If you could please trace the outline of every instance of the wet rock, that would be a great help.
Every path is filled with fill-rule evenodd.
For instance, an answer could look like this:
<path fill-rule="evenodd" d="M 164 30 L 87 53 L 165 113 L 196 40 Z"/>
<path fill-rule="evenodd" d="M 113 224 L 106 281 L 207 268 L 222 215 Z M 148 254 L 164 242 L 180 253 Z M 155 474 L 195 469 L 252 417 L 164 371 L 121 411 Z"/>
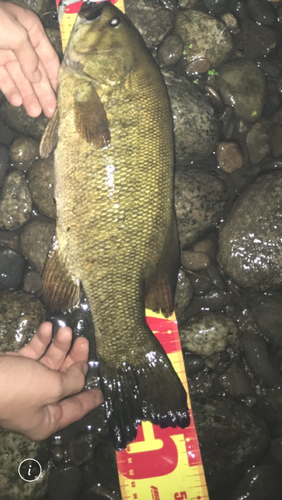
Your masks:
<path fill-rule="evenodd" d="M 158 48 L 158 60 L 161 66 L 169 66 L 175 64 L 181 59 L 184 47 L 182 39 L 176 35 L 170 35 L 162 42 Z"/>
<path fill-rule="evenodd" d="M 272 78 L 277 78 L 279 77 L 281 73 L 281 69 L 279 65 L 279 61 L 273 60 L 272 61 L 267 59 L 259 59 L 257 64 L 264 72 Z"/>
<path fill-rule="evenodd" d="M 60 465 L 52 470 L 50 474 L 48 488 L 48 496 L 49 500 L 78 500 L 81 489 L 82 483 L 82 475 L 80 469 L 70 463 L 65 463 L 67 464 Z"/>
<path fill-rule="evenodd" d="M 255 322 L 261 332 L 275 349 L 282 349 L 282 295 L 277 293 L 270 296 L 260 295 L 249 298 L 249 305 Z"/>
<path fill-rule="evenodd" d="M 262 465 L 258 465 L 251 468 L 240 482 L 230 499 L 231 500 L 240 500 L 244 499 L 253 500 L 278 500 L 282 495 L 282 486 L 281 477 L 282 469 L 276 465 L 264 464 Z"/>
<path fill-rule="evenodd" d="M 267 56 L 276 46 L 277 40 L 275 31 L 263 25 L 259 25 L 254 21 L 250 19 L 244 19 L 242 23 L 242 42 L 243 54 L 246 58 L 250 59 L 254 59 Z"/>
<path fill-rule="evenodd" d="M 6 145 L 0 143 L 0 186 L 2 186 L 3 185 L 6 173 L 9 163 L 9 154 L 8 149 Z"/>
<path fill-rule="evenodd" d="M 31 197 L 25 178 L 21 173 L 14 171 L 9 174 L 5 181 L 2 191 L 0 201 L 0 227 L 11 231 L 19 228 L 25 224 L 30 218 L 32 207 Z"/>
<path fill-rule="evenodd" d="M 34 295 L 21 291 L 15 292 L 0 292 L 0 348 L 3 352 L 9 350 L 14 351 L 19 349 L 28 343 L 36 332 L 39 326 L 44 320 L 46 315 L 44 306 Z"/>
<path fill-rule="evenodd" d="M 278 437 L 271 442 L 271 454 L 276 462 L 281 466 L 282 466 L 282 438 L 280 437 Z"/>
<path fill-rule="evenodd" d="M 30 169 L 28 175 L 28 179 L 29 187 L 32 199 L 35 205 L 42 214 L 53 219 L 56 219 L 56 208 L 54 200 L 54 161 L 52 156 L 50 158 L 42 160 L 37 160 Z"/>
<path fill-rule="evenodd" d="M 202 2 L 206 9 L 213 14 L 220 14 L 227 10 L 229 7 L 230 9 L 230 0 L 203 0 Z"/>
<path fill-rule="evenodd" d="M 197 4 L 198 0 L 179 0 L 179 7 L 186 9 L 190 9 L 194 7 Z"/>
<path fill-rule="evenodd" d="M 199 315 L 186 321 L 181 323 L 179 331 L 181 339 L 182 347 L 186 348 L 192 352 L 206 357 L 218 352 L 223 351 L 227 345 L 231 345 L 237 342 L 237 335 L 238 331 L 234 322 L 228 317 L 222 314 L 215 314 L 211 312 L 207 312 Z"/>
<path fill-rule="evenodd" d="M 269 135 L 270 149 L 273 156 L 277 158 L 282 155 L 282 129 L 281 125 L 276 124 L 271 127 L 269 131 Z"/>
<path fill-rule="evenodd" d="M 33 442 L 24 437 L 0 428 L 0 483 L 1 499 L 6 500 L 13 500 L 17 499 L 24 500 L 41 500 L 43 496 L 47 493 L 48 480 L 51 464 L 46 461 L 46 453 L 44 449 L 44 444 Z M 39 461 L 42 467 L 42 473 L 36 481 L 32 482 L 25 482 L 18 474 L 18 468 L 22 461 L 28 458 L 33 458 Z"/>
<path fill-rule="evenodd" d="M 23 287 L 26 292 L 34 293 L 35 295 L 40 296 L 42 295 L 42 279 L 40 275 L 40 274 L 35 271 L 30 271 L 25 275 L 24 279 L 24 283 Z"/>
<path fill-rule="evenodd" d="M 251 394 L 253 389 L 251 381 L 247 376 L 245 372 L 241 366 L 237 362 L 232 362 L 225 372 L 218 376 L 217 380 L 224 392 L 231 396 L 240 398 L 245 397 Z"/>
<path fill-rule="evenodd" d="M 204 253 L 200 252 L 190 251 L 186 250 L 188 251 L 183 251 L 181 254 L 181 264 L 184 268 L 188 270 L 195 271 L 205 269 L 210 266 L 210 259 L 208 255 Z"/>
<path fill-rule="evenodd" d="M 184 360 L 185 368 L 188 378 L 200 372 L 206 368 L 206 366 L 204 358 L 200 356 L 192 354 L 191 352 L 184 350 Z"/>
<path fill-rule="evenodd" d="M 0 248 L 0 290 L 11 289 L 17 289 L 20 285 L 22 281 L 23 274 L 23 270 L 25 261 L 23 257 L 20 253 L 8 248 Z"/>
<path fill-rule="evenodd" d="M 193 294 L 193 288 L 191 282 L 185 272 L 181 268 L 178 274 L 178 278 L 175 297 L 175 310 L 177 318 L 180 319 L 183 314 L 189 305 L 191 301 Z"/>
<path fill-rule="evenodd" d="M 242 347 L 244 357 L 249 367 L 255 376 L 258 382 L 266 387 L 270 388 L 279 382 L 279 376 L 277 372 L 273 368 L 269 359 L 268 351 L 268 347 L 266 341 L 259 335 L 253 333 L 247 333 L 240 339 L 240 343 Z"/>
<path fill-rule="evenodd" d="M 43 114 L 37 118 L 33 118 L 28 116 L 23 106 L 17 107 L 12 106 L 8 101 L 4 101 L 0 108 L 0 114 L 6 125 L 11 128 L 23 135 L 27 135 L 39 141 L 46 127 L 48 120 Z"/>
<path fill-rule="evenodd" d="M 249 121 L 256 121 L 261 114 L 264 102 L 265 88 L 265 79 L 262 72 L 253 62 L 241 59 L 238 59 L 226 65 L 219 71 L 218 80 L 220 93 L 225 104 L 234 108 L 234 111 L 237 118 Z"/>
<path fill-rule="evenodd" d="M 211 371 L 206 370 L 196 374 L 189 377 L 189 391 L 190 395 L 193 400 L 197 397 L 208 397 L 212 395 L 213 377 Z"/>
<path fill-rule="evenodd" d="M 214 241 L 210 239 L 204 239 L 194 244 L 192 248 L 194 252 L 201 252 L 207 254 L 210 258 L 211 261 L 214 261 L 216 256 L 216 245 Z"/>
<path fill-rule="evenodd" d="M 125 9 L 128 16 L 141 34 L 149 48 L 159 44 L 172 29 L 174 20 L 174 16 L 172 12 L 164 7 L 163 5 L 153 0 L 141 0 L 137 2 L 134 0 L 125 0 Z"/>
<path fill-rule="evenodd" d="M 230 32 L 230 33 L 234 34 L 238 34 L 240 31 L 240 29 L 238 25 L 238 21 L 236 17 L 231 13 L 230 12 L 226 12 L 220 16 L 221 19 L 225 24 Z"/>
<path fill-rule="evenodd" d="M 14 231 L 0 231 L 0 247 L 11 248 L 9 249 L 16 250 L 20 250 L 20 232 L 21 231 L 18 230 Z"/>
<path fill-rule="evenodd" d="M 270 1 L 264 0 L 248 0 L 247 5 L 248 11 L 251 17 L 257 22 L 264 25 L 272 25 L 276 20 L 276 12 L 273 6 Z"/>
<path fill-rule="evenodd" d="M 79 466 L 88 461 L 92 459 L 94 455 L 94 450 L 96 446 L 101 440 L 99 436 L 95 431 L 93 432 L 81 433 L 73 439 L 70 443 L 68 447 L 69 457 L 72 462 L 76 465 Z"/>
<path fill-rule="evenodd" d="M 175 200 L 178 228 L 181 246 L 185 248 L 190 245 L 203 234 L 202 233 L 219 219 L 226 204 L 228 195 L 226 186 L 220 179 L 213 175 L 204 172 L 179 170 L 176 174 L 175 181 Z"/>
<path fill-rule="evenodd" d="M 207 275 L 211 282 L 214 286 L 215 287 L 223 291 L 227 290 L 226 282 L 220 270 L 217 265 L 213 264 L 208 267 L 207 271 Z"/>
<path fill-rule="evenodd" d="M 40 273 L 42 273 L 45 262 L 50 246 L 52 238 L 55 233 L 55 223 L 50 221 L 44 220 L 33 220 L 24 228 L 21 237 L 21 245 L 22 251 L 34 268 Z"/>
<path fill-rule="evenodd" d="M 259 291 L 263 291 L 280 286 L 282 282 L 282 263 L 281 238 L 282 230 L 281 221 L 282 207 L 281 203 L 282 191 L 282 172 L 276 172 L 262 176 L 240 196 L 231 211 L 228 221 L 219 230 L 219 253 L 218 260 L 224 271 L 240 286 L 247 288 L 251 287 Z"/>
<path fill-rule="evenodd" d="M 247 135 L 246 140 L 247 147 L 250 161 L 253 164 L 257 164 L 261 162 L 267 155 L 270 151 L 270 144 L 269 137 L 264 126 L 261 122 L 257 122 L 252 126 Z"/>
<path fill-rule="evenodd" d="M 193 289 L 196 295 L 201 296 L 206 295 L 210 292 L 212 288 L 212 284 L 210 279 L 205 269 L 201 271 L 196 272 L 192 273 L 189 273 L 189 278 L 193 286 Z"/>
<path fill-rule="evenodd" d="M 206 159 L 213 151 L 218 138 L 219 130 L 219 124 L 214 110 L 208 102 L 203 93 L 199 91 L 194 84 L 181 77 L 177 78 L 171 72 L 163 72 L 169 95 L 173 114 L 175 139 L 176 157 L 177 163 L 183 163 L 186 161 Z"/>
<path fill-rule="evenodd" d="M 10 148 L 10 152 L 11 160 L 13 166 L 20 170 L 27 171 L 35 160 L 39 157 L 39 143 L 33 139 L 25 137 L 18 137 L 12 144 Z"/>
<path fill-rule="evenodd" d="M 227 496 L 228 493 L 242 475 L 257 459 L 261 457 L 269 445 L 270 438 L 269 433 L 263 421 L 254 413 L 245 406 L 241 404 L 233 402 L 227 399 L 221 400 L 205 399 L 193 402 L 193 409 L 196 426 L 200 444 L 203 462 L 209 490 L 212 498 L 217 498 L 224 490 Z"/>
<path fill-rule="evenodd" d="M 231 173 L 243 167 L 243 158 L 242 153 L 238 145 L 238 144 L 230 142 L 231 143 L 222 142 L 217 145 L 216 153 L 219 166 L 227 173 Z"/>
<path fill-rule="evenodd" d="M 282 423 L 282 387 L 276 387 L 268 392 L 264 398 L 264 401 L 266 405 L 267 411 L 267 416 L 263 415 L 263 419 L 271 425 L 275 423 Z M 261 413 L 261 407 L 260 410 Z"/>
<path fill-rule="evenodd" d="M 186 73 L 189 76 L 197 75 L 199 74 L 203 74 L 209 71 L 211 67 L 211 62 L 206 58 L 199 58 L 185 64 L 184 65 Z"/>
<path fill-rule="evenodd" d="M 184 43 L 184 49 L 186 53 L 184 58 L 186 62 L 191 62 L 196 59 L 205 58 L 209 60 L 212 67 L 217 67 L 226 60 L 232 48 L 232 41 L 231 36 L 225 25 L 218 19 L 216 19 L 200 11 L 192 10 L 179 10 L 176 16 L 175 31 L 182 39 Z M 217 42 L 220 38 L 220 43 Z"/>

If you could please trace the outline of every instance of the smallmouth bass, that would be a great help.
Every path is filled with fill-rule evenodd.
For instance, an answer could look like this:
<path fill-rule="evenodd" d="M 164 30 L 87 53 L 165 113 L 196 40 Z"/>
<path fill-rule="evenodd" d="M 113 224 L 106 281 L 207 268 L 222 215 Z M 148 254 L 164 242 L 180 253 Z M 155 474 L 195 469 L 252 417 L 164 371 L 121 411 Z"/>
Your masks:
<path fill-rule="evenodd" d="M 69 310 L 79 302 L 80 283 L 84 288 L 94 320 L 97 356 L 110 436 L 116 449 L 121 450 L 136 437 L 138 424 L 144 419 L 164 427 L 186 427 L 189 423 L 186 393 L 164 350 L 147 325 L 145 315 L 145 306 L 155 311 L 162 311 L 167 317 L 173 310 L 173 300 L 179 263 L 178 239 L 173 201 L 173 139 L 172 120 L 168 96 L 162 76 L 140 35 L 126 16 L 109 2 L 98 4 L 83 4 L 71 35 L 59 74 L 58 107 L 43 136 L 40 149 L 41 157 L 47 157 L 55 148 L 55 193 L 57 212 L 56 235 L 46 263 L 43 278 L 43 290 L 46 304 L 53 310 Z"/>

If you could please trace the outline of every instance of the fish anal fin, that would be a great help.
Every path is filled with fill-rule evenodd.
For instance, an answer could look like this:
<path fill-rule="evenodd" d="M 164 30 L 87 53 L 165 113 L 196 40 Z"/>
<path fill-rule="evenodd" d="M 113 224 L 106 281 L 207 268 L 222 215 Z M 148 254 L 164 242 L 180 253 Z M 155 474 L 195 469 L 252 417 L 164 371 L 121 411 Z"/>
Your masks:
<path fill-rule="evenodd" d="M 60 250 L 58 240 L 55 235 L 45 264 L 45 267 L 43 273 L 43 296 L 46 304 L 51 311 L 60 311 L 64 312 L 69 311 L 79 303 L 80 297 L 80 283 L 78 279 L 74 277 L 70 271 L 64 258 Z"/>
<path fill-rule="evenodd" d="M 178 235 L 175 217 L 173 217 L 170 229 L 159 264 L 154 274 L 149 277 L 146 283 L 145 292 L 145 298 L 146 308 L 147 308 L 155 312 L 161 312 L 165 317 L 169 317 L 173 313 L 174 307 L 174 298 L 177 280 L 177 276 L 179 268 L 179 244 Z"/>
<path fill-rule="evenodd" d="M 84 82 L 75 93 L 74 100 L 75 125 L 77 131 L 87 142 L 92 143 L 98 148 L 102 148 L 108 145 L 110 141 L 110 134 L 109 125 L 105 109 L 94 87 L 89 83 Z"/>
<path fill-rule="evenodd" d="M 48 158 L 52 152 L 53 152 L 57 145 L 58 139 L 59 114 L 58 107 L 54 113 L 53 117 L 50 120 L 42 136 L 39 151 L 41 158 Z"/>

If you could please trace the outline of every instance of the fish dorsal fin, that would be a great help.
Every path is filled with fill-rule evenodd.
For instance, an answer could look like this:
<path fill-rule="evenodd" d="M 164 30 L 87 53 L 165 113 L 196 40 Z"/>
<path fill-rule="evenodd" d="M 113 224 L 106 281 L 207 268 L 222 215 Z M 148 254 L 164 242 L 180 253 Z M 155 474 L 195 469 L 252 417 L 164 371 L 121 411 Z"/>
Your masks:
<path fill-rule="evenodd" d="M 59 247 L 58 239 L 55 235 L 46 261 L 43 276 L 43 294 L 46 305 L 50 308 L 51 311 L 60 311 L 64 312 L 69 311 L 79 303 L 80 295 L 80 281 L 74 277 L 69 268 L 66 261 L 63 257 Z"/>
<path fill-rule="evenodd" d="M 44 132 L 41 140 L 39 152 L 41 157 L 45 158 L 49 157 L 52 152 L 53 152 L 57 145 L 58 139 L 59 112 L 57 107 L 53 116 L 50 120 Z"/>
<path fill-rule="evenodd" d="M 105 109 L 94 87 L 88 82 L 84 82 L 75 93 L 74 100 L 75 124 L 77 132 L 81 134 L 83 138 L 87 140 L 87 142 L 92 143 L 98 148 L 102 148 L 108 145 L 110 141 L 110 134 L 109 125 Z"/>

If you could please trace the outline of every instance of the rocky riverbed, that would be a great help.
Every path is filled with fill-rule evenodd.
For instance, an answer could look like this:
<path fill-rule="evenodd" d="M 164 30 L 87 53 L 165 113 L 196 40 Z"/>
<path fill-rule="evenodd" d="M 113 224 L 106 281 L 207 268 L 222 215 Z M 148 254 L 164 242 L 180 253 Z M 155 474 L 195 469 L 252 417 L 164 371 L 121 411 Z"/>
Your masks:
<path fill-rule="evenodd" d="M 181 265 L 176 296 L 176 308 L 193 409 L 211 500 L 278 500 L 282 495 L 282 148 L 282 1 L 245 0 L 125 0 L 126 12 L 140 31 L 163 73 L 167 85 L 173 111 L 176 153 L 175 200 L 181 250 Z M 30 119 L 22 108 L 12 108 L 0 93 L 0 350 L 16 350 L 29 341 L 39 325 L 48 315 L 42 299 L 41 274 L 55 226 L 56 213 L 53 192 L 53 159 L 43 160 L 38 158 L 39 141 L 47 122 L 47 118 Z M 120 500 L 114 451 L 108 439 L 103 406 L 43 443 L 34 443 L 19 436 L 0 429 L 0 500 Z M 74 329 L 74 336 L 85 335 L 91 341 L 90 366 L 87 384 L 92 387 L 98 385 L 91 316 L 86 300 L 82 299 L 81 306 L 70 314 L 53 317 L 55 328 L 66 322 Z M 61 55 L 59 30 L 52 0 L 15 0 L 18 4 L 33 9 L 39 14 L 56 49 Z M 44 468 L 40 481 L 25 484 L 14 470 L 14 464 L 29 456 L 37 458 Z"/>

